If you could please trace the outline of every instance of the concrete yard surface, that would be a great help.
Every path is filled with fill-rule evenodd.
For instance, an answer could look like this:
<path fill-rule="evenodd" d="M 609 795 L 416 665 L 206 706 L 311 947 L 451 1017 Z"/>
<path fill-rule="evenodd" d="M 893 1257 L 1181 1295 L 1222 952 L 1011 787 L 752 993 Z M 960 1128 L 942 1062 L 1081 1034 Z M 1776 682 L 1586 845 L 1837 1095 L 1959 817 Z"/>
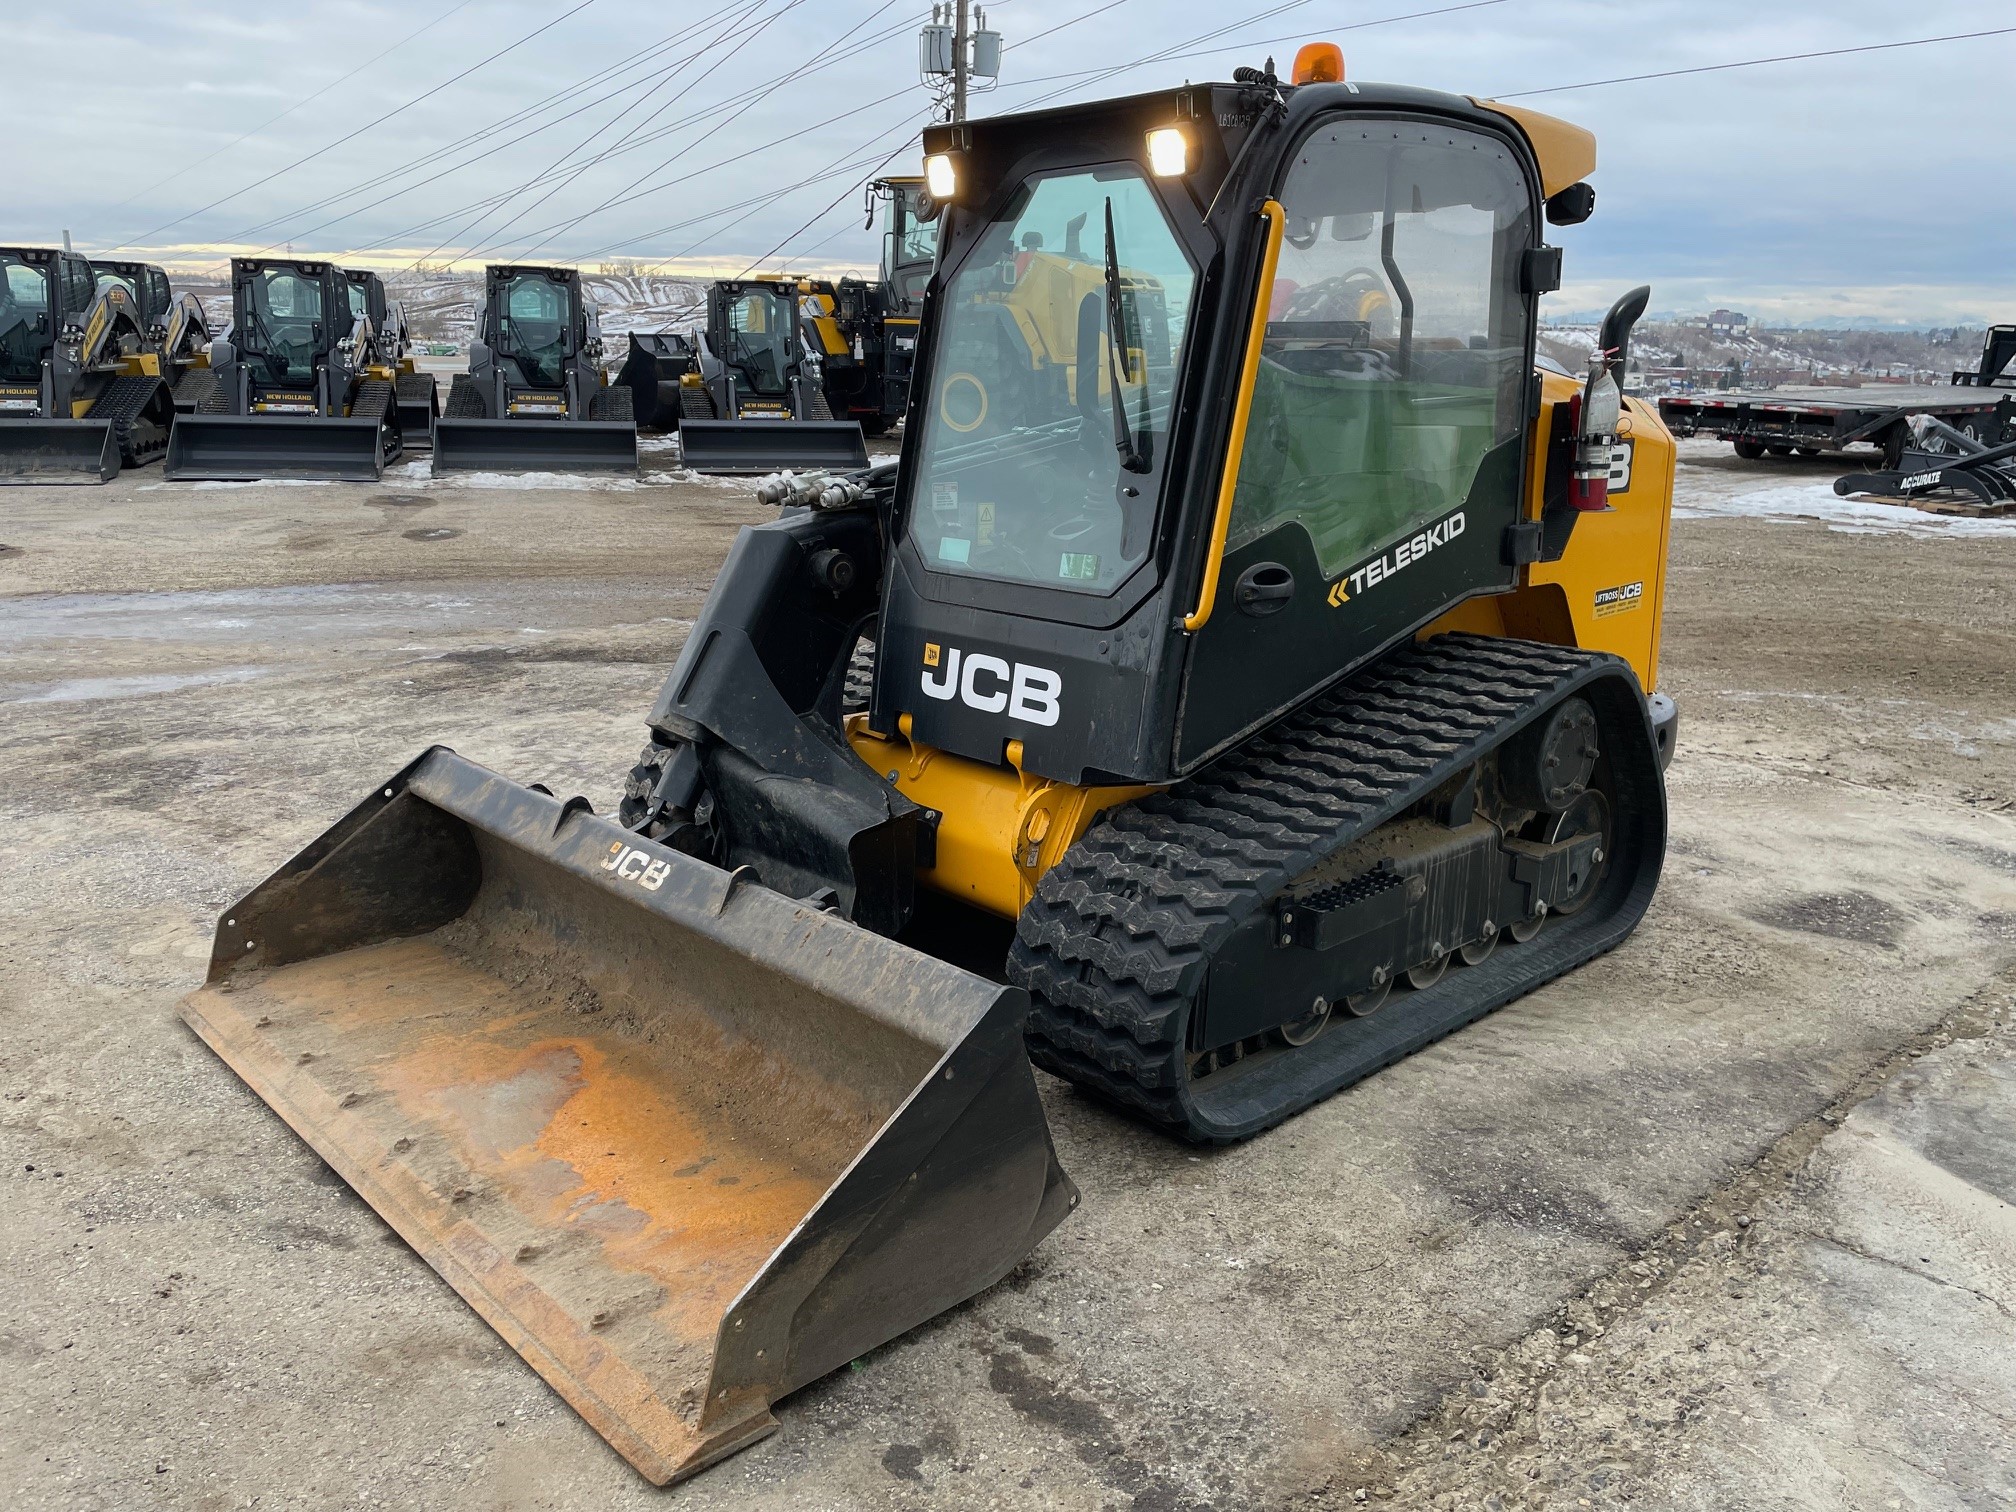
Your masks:
<path fill-rule="evenodd" d="M 0 1405 L 0 1506 L 31 1508 L 865 1508 L 1013 1507 L 1188 1512 L 1289 1508 L 1991 1509 L 2016 1501 L 2016 532 L 1926 529 L 1923 516 L 1830 514 L 1830 463 L 1741 462 L 1703 441 L 1683 446 L 1661 682 L 1682 707 L 1665 880 L 1645 924 L 1619 950 L 1254 1141 L 1210 1152 L 1178 1145 L 1043 1075 L 1037 1081 L 1082 1206 L 999 1287 L 781 1402 L 773 1436 L 670 1492 L 647 1486 L 180 1023 L 175 1005 L 201 978 L 217 913 L 430 743 L 611 810 L 655 694 L 738 527 L 767 517 L 744 483 L 699 481 L 656 465 L 629 487 L 501 478 L 439 485 L 409 467 L 377 486 L 165 485 L 154 467 L 101 488 L 0 489 Z"/>

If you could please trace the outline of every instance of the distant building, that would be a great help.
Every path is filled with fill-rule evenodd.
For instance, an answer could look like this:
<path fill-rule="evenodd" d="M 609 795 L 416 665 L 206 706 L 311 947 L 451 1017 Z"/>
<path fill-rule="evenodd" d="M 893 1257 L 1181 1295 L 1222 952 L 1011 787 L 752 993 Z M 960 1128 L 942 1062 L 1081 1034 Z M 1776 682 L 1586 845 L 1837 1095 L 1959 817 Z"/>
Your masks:
<path fill-rule="evenodd" d="M 1746 314 L 1718 308 L 1707 317 L 1707 327 L 1711 336 L 1719 338 L 1740 338 L 1748 335 L 1750 322 Z"/>

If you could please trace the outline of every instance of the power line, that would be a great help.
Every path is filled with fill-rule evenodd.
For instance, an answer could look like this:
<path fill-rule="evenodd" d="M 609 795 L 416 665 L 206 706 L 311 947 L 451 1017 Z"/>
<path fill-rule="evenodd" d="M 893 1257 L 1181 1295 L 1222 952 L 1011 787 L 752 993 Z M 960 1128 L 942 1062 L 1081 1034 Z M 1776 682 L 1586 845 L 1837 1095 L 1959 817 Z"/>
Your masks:
<path fill-rule="evenodd" d="M 767 80 L 742 93 L 700 108 L 694 121 L 683 122 L 641 135 L 598 154 L 580 166 L 583 170 L 614 156 L 637 149 L 686 129 L 700 120 L 706 119 L 709 112 L 765 97 L 783 76 L 777 79 Z M 423 233 L 453 217 L 509 197 L 516 190 L 485 197 L 452 211 L 442 213 L 400 230 L 348 249 L 342 256 L 375 249 L 416 233 Z M 823 70 L 866 51 L 909 26 L 912 21 L 906 20 L 798 70 L 795 76 L 801 78 Z M 627 199 L 637 199 L 747 157 L 755 152 L 805 134 L 800 130 L 690 173 L 651 186 Z M 349 212 L 301 234 L 305 236 L 348 217 Z M 908 92 L 907 87 L 868 104 L 868 108 Z M 816 124 L 823 125 L 860 113 L 858 109 Z M 660 166 L 669 166 L 670 158 Z M 534 179 L 534 186 L 543 180 Z"/>
<path fill-rule="evenodd" d="M 186 163 L 171 174 L 130 195 L 107 211 L 108 215 L 170 183 L 255 136 L 374 65 L 467 7 L 474 0 L 460 0 L 450 8 L 368 60 L 231 141 L 203 156 Z"/>
<path fill-rule="evenodd" d="M 790 0 L 764 17 L 752 30 L 745 31 L 733 45 L 724 51 L 716 51 L 731 33 L 744 26 L 762 7 L 766 0 L 752 0 L 747 6 L 724 23 L 688 62 L 713 52 L 712 60 L 693 84 L 704 82 L 745 46 L 803 0 Z M 480 246 L 465 247 L 463 255 L 472 259 L 500 244 L 503 236 L 540 205 L 545 203 L 566 184 L 578 178 L 580 173 L 600 161 L 599 157 L 576 167 L 572 174 L 562 171 L 566 161 L 575 154 L 571 151 L 540 176 L 551 181 L 544 193 L 528 205 L 521 207 Z M 464 234 L 490 216 L 491 210 L 486 211 L 445 239 L 415 264 L 439 252 L 450 243 L 459 243 Z M 679 96 L 661 102 L 643 124 L 647 126 L 678 102 Z M 683 64 L 653 86 L 652 93 L 672 81 L 683 68 Z M 515 191 L 491 208 L 498 208 L 533 185 L 528 184 Z M 584 148 L 600 133 L 599 128 L 579 149 Z"/>
<path fill-rule="evenodd" d="M 1299 33 L 1264 39 L 1250 39 L 1192 51 L 1173 51 L 1218 36 L 1236 28 L 1230 26 L 1205 34 L 1128 64 L 1075 71 L 1017 81 L 1003 87 L 1015 88 L 1063 80 L 1102 78 L 1148 63 L 1172 62 L 1301 40 L 1305 34 Z M 1354 31 L 1498 5 L 1505 0 L 1467 0 L 1461 3 L 1327 28 L 1333 34 Z M 1072 85 L 1018 107 L 1025 110 L 1070 92 Z M 1241 25 L 1271 18 L 1297 6 L 1289 5 L 1246 19 Z"/>
<path fill-rule="evenodd" d="M 644 65 L 701 30 L 745 1 L 731 0 L 729 4 L 665 36 L 637 56 L 619 64 L 609 66 L 458 139 L 299 208 L 273 216 L 235 233 L 231 240 L 242 240 L 294 217 L 312 214 L 353 196 L 379 189 L 404 173 L 420 169 L 532 119 L 540 111 L 595 88 L 624 72 Z M 448 169 L 379 198 L 375 203 L 405 194 L 524 141 L 594 108 L 601 100 L 594 99 Z M 622 85 L 618 92 L 630 90 L 689 61 L 690 55 Z M 304 238 L 357 212 L 351 211 L 297 234 L 296 239 Z"/>
<path fill-rule="evenodd" d="M 1494 95 L 1492 99 L 1507 100 L 1631 82 L 1638 82 L 1794 61 L 1799 61 L 1905 48 L 1961 40 L 1969 40 L 2016 33 L 2016 26 L 1997 29 L 1884 43 L 1845 47 L 1670 70 Z"/>
<path fill-rule="evenodd" d="M 540 234 L 539 238 L 524 255 L 529 255 L 590 217 L 601 213 L 616 204 L 627 202 L 626 197 L 646 179 L 670 165 L 673 159 L 669 158 L 632 180 L 614 195 L 563 224 Z M 732 112 L 722 115 L 711 127 L 684 150 L 691 151 L 752 108 L 762 96 L 753 95 Z M 887 10 L 897 0 L 884 0 L 883 4 L 842 33 L 829 47 L 837 49 Z M 807 73 L 818 60 L 819 53 L 815 52 L 814 56 L 778 80 L 779 87 L 792 83 Z"/>
<path fill-rule="evenodd" d="M 579 0 L 571 8 L 512 43 L 391 110 L 369 121 L 311 153 L 209 204 L 116 245 L 112 250 L 143 243 L 161 232 L 211 210 L 298 168 L 409 109 L 520 47 L 595 3 L 595 0 Z"/>
<path fill-rule="evenodd" d="M 755 268 L 834 209 L 847 197 L 880 170 L 899 153 L 905 150 L 919 135 L 919 131 L 913 131 L 907 137 L 881 159 L 864 175 L 847 184 L 834 199 L 799 226 L 795 228 L 770 249 L 749 263 L 737 277 L 745 277 Z"/>

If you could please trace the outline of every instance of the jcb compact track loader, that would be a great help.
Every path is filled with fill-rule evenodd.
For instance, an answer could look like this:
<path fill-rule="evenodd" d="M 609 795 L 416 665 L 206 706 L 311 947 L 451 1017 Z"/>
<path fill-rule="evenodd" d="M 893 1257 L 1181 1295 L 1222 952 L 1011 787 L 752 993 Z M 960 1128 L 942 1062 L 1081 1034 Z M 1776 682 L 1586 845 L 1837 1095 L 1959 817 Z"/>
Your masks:
<path fill-rule="evenodd" d="M 349 281 L 343 269 L 322 260 L 253 258 L 232 260 L 232 332 L 210 343 L 211 386 L 195 413 L 177 415 L 164 470 L 170 480 L 325 479 L 375 482 L 404 449 L 391 358 L 368 313 L 353 311 Z"/>
<path fill-rule="evenodd" d="M 649 717 L 650 739 L 611 818 L 431 749 L 228 913 L 187 1019 L 648 1477 L 682 1477 L 770 1430 L 776 1399 L 1004 1275 L 1077 1200 L 1053 1153 L 1028 1058 L 1181 1139 L 1245 1139 L 1619 944 L 1646 910 L 1661 869 L 1674 706 L 1654 690 L 1675 447 L 1650 406 L 1621 399 L 1616 380 L 1644 289 L 1619 302 L 1586 377 L 1535 368 L 1536 304 L 1560 268 L 1543 230 L 1589 214 L 1593 139 L 1539 113 L 1420 89 L 1344 84 L 1336 51 L 1316 49 L 1291 85 L 1254 69 L 1229 82 L 926 129 L 942 239 L 901 460 L 844 478 L 775 480 L 781 518 L 741 533 Z M 1086 265 L 1032 276 L 1034 238 Z"/>
<path fill-rule="evenodd" d="M 200 301 L 192 293 L 173 294 L 165 269 L 140 262 L 94 258 L 89 261 L 102 289 L 108 279 L 120 283 L 135 300 L 148 349 L 159 357 L 162 379 L 169 385 L 177 413 L 194 412 L 213 383 L 207 350 L 211 337 Z"/>
<path fill-rule="evenodd" d="M 115 279 L 101 285 L 86 258 L 54 249 L 0 246 L 0 484 L 97 484 L 110 481 L 121 469 L 149 463 L 165 449 L 174 410 L 158 349 L 152 345 L 134 291 Z"/>
<path fill-rule="evenodd" d="M 602 363 L 602 342 L 597 315 L 585 297 L 577 269 L 494 264 L 486 269 L 484 300 L 477 337 L 470 347 L 470 371 L 455 376 L 443 417 L 436 427 L 432 470 L 436 475 L 453 471 L 637 473 L 638 453 L 631 389 L 610 384 Z"/>
<path fill-rule="evenodd" d="M 800 299 L 815 292 L 810 282 L 790 279 L 719 280 L 708 289 L 706 324 L 699 334 L 692 367 L 682 380 L 680 434 L 683 464 L 697 472 L 713 474 L 762 473 L 777 469 L 863 468 L 869 460 L 860 424 L 852 420 L 834 420 L 800 318 Z"/>
<path fill-rule="evenodd" d="M 390 300 L 381 276 L 368 270 L 344 269 L 353 317 L 366 317 L 377 335 L 383 360 L 393 369 L 394 393 L 404 447 L 408 450 L 431 447 L 433 426 L 440 413 L 437 377 L 418 370 L 411 336 L 402 303 Z"/>
<path fill-rule="evenodd" d="M 937 214 L 926 212 L 929 205 L 922 177 L 893 177 L 874 181 L 868 189 L 869 225 L 882 220 L 880 268 L 876 280 L 848 278 L 817 286 L 809 298 L 808 334 L 820 356 L 820 371 L 829 409 L 836 417 L 858 421 L 867 436 L 880 436 L 901 419 L 907 407 L 923 297 L 935 261 Z"/>

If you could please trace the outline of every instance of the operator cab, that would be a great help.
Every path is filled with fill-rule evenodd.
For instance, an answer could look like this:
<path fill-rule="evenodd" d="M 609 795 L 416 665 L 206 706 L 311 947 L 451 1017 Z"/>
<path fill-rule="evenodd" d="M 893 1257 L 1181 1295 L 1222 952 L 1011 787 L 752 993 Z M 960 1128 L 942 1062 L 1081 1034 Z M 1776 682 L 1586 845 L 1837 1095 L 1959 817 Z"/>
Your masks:
<path fill-rule="evenodd" d="M 1551 253 L 1541 245 L 1543 174 L 1520 121 L 1471 99 L 1410 88 L 1318 82 L 1293 88 L 1261 78 L 928 129 L 925 140 L 941 249 L 896 497 L 871 725 L 938 749 L 1067 781 L 1171 781 L 1467 598 L 1514 586 L 1507 532 L 1522 513 L 1526 436 L 1534 417 L 1533 326 Z M 1239 150 L 1265 118 L 1257 152 Z"/>

